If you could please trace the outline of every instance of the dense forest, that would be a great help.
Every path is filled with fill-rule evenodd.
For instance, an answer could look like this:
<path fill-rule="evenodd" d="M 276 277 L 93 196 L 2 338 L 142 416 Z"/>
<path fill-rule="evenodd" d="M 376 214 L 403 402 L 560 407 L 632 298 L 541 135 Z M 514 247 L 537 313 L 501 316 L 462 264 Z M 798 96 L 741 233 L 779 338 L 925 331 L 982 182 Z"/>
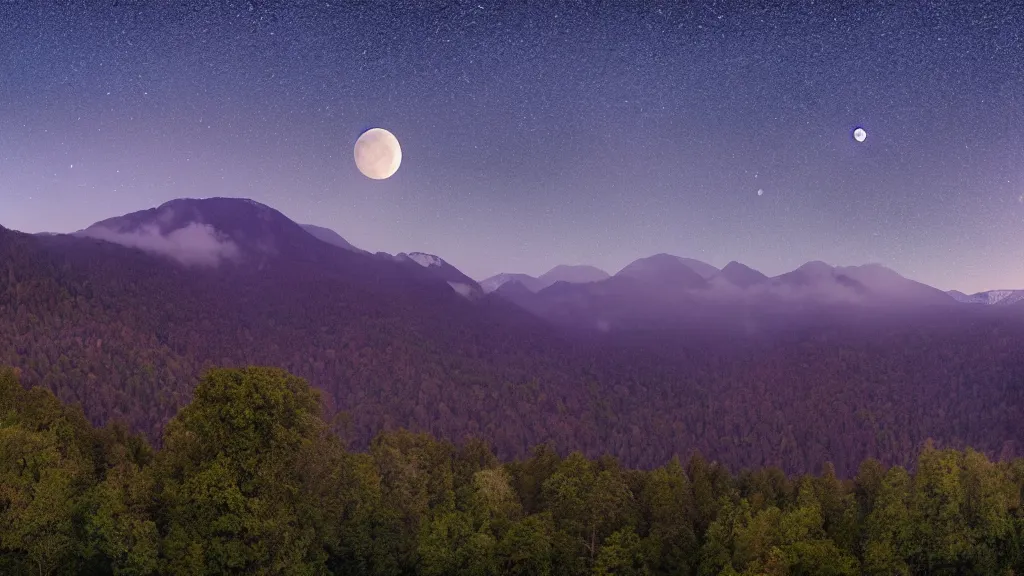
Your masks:
<path fill-rule="evenodd" d="M 832 461 L 840 475 L 851 475 L 867 457 L 912 468 L 922 442 L 931 437 L 941 447 L 972 447 L 997 460 L 1021 455 L 1024 427 L 1024 320 L 983 316 L 899 319 L 886 323 L 820 325 L 770 337 L 715 337 L 702 333 L 615 334 L 586 340 L 568 338 L 494 300 L 468 303 L 447 287 L 410 287 L 410 279 L 369 275 L 375 260 L 359 261 L 342 270 L 329 269 L 329 262 L 272 261 L 260 270 L 192 270 L 113 244 L 67 237 L 41 238 L 0 230 L 0 363 L 17 367 L 25 384 L 47 387 L 63 402 L 79 404 L 93 426 L 121 420 L 159 446 L 167 423 L 190 399 L 195 381 L 211 366 L 239 367 L 259 363 L 287 370 L 318 388 L 329 413 L 340 417 L 339 430 L 352 449 L 366 449 L 381 432 L 403 428 L 457 443 L 468 437 L 486 438 L 501 459 L 522 458 L 536 445 L 549 443 L 596 458 L 607 452 L 629 466 L 651 468 L 678 454 L 702 453 L 732 468 L 777 466 L 790 473 L 818 472 L 822 461 Z M 339 252 L 338 258 L 364 258 Z"/>
<path fill-rule="evenodd" d="M 338 422 L 324 419 L 318 390 L 278 368 L 210 369 L 195 390 L 193 400 L 166 426 L 159 451 L 118 424 L 91 427 L 78 408 L 64 405 L 44 387 L 23 388 L 14 370 L 0 370 L 0 574 L 424 574 L 600 574 L 1007 575 L 1024 573 L 1024 459 L 994 463 L 979 452 L 922 446 L 913 471 L 866 459 L 851 478 L 843 478 L 825 461 L 817 475 L 788 476 L 776 467 L 735 473 L 696 454 L 647 470 L 628 469 L 610 455 L 590 460 L 577 451 L 564 456 L 542 444 L 528 457 L 502 464 L 483 441 L 471 440 L 455 445 L 421 434 L 395 430 L 378 435 L 366 451 L 350 451 L 334 432 Z"/>

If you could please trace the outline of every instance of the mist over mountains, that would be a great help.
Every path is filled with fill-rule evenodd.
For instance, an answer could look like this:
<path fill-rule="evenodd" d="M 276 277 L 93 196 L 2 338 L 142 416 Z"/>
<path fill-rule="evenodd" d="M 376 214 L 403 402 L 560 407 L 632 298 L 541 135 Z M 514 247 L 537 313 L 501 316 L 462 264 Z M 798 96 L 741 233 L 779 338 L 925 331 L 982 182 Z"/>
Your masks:
<path fill-rule="evenodd" d="M 663 253 L 636 260 L 613 274 L 586 266 L 560 266 L 539 277 L 507 274 L 477 282 L 437 255 L 372 253 L 350 245 L 338 232 L 298 224 L 272 208 L 246 199 L 179 199 L 155 208 L 104 220 L 72 235 L 28 235 L 0 228 L 0 270 L 7 275 L 0 298 L 0 363 L 18 367 L 25 383 L 47 386 L 66 402 L 79 403 L 94 423 L 120 419 L 154 439 L 189 396 L 199 374 L 209 366 L 273 365 L 303 376 L 323 392 L 328 412 L 344 416 L 346 439 L 358 448 L 382 430 L 405 426 L 457 441 L 472 436 L 487 439 L 502 457 L 517 457 L 543 442 L 597 456 L 608 451 L 631 465 L 652 466 L 696 450 L 733 467 L 779 465 L 790 471 L 816 470 L 828 459 L 844 472 L 868 456 L 899 464 L 911 462 L 927 437 L 949 445 L 969 444 L 992 454 L 1017 454 L 1024 431 L 1024 302 L 975 306 L 876 264 L 839 267 L 816 261 L 772 278 L 735 261 L 720 269 L 699 261 Z"/>
<path fill-rule="evenodd" d="M 486 293 L 493 292 L 508 282 L 517 282 L 534 292 L 541 290 L 558 282 L 581 283 L 595 282 L 609 278 L 608 273 L 595 267 L 586 265 L 558 265 L 539 277 L 535 277 L 525 274 L 503 273 L 487 278 L 479 283 Z"/>
<path fill-rule="evenodd" d="M 1009 305 L 1024 300 L 1024 291 L 1002 290 L 966 295 L 956 291 L 944 292 L 904 277 L 882 265 L 834 266 L 813 260 L 791 271 L 771 278 L 735 260 L 720 269 L 699 260 L 662 253 L 639 259 L 612 275 L 591 265 L 559 265 L 538 277 L 517 273 L 504 273 L 476 282 L 440 257 L 418 252 L 374 255 L 351 244 L 334 230 L 306 224 L 295 224 L 275 210 L 250 200 L 215 198 L 203 200 L 182 199 L 168 202 L 157 208 L 103 220 L 75 234 L 167 256 L 187 266 L 211 266 L 276 254 L 280 250 L 299 246 L 299 229 L 323 242 L 357 254 L 419 265 L 432 277 L 447 282 L 452 289 L 470 299 L 496 293 L 543 317 L 545 307 L 568 306 L 600 323 L 598 304 L 615 307 L 604 299 L 646 299 L 645 305 L 679 307 L 686 303 L 752 305 L 846 305 L 919 307 L 964 303 Z M 243 203 L 252 208 L 255 226 L 247 228 L 226 212 Z M 279 237 L 267 227 L 276 217 L 288 221 L 287 233 Z M 517 283 L 526 291 L 508 286 Z"/>

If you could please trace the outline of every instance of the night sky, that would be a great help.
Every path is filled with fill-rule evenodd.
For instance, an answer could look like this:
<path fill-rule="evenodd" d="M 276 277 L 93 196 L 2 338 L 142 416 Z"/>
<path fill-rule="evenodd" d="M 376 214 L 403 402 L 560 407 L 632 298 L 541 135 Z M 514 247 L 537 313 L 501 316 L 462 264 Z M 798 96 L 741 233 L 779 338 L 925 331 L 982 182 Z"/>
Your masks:
<path fill-rule="evenodd" d="M 294 6 L 273 2 L 121 2 L 0 2 L 0 224 L 24 231 L 72 232 L 103 218 L 155 206 L 177 197 L 241 196 L 269 204 L 299 222 L 329 226 L 364 250 L 434 252 L 477 279 L 502 271 L 539 274 L 556 264 L 588 263 L 614 272 L 634 259 L 664 251 L 721 266 L 734 259 L 773 275 L 814 259 L 844 265 L 880 262 L 912 278 L 946 289 L 1024 288 L 1024 9 L 1021 2 L 779 2 L 766 7 L 737 2 L 381 1 L 333 0 Z M 358 174 L 351 151 L 358 134 L 375 125 L 391 130 L 402 143 L 403 165 L 391 179 L 376 182 Z M 859 125 L 869 134 L 862 144 L 851 135 Z"/>

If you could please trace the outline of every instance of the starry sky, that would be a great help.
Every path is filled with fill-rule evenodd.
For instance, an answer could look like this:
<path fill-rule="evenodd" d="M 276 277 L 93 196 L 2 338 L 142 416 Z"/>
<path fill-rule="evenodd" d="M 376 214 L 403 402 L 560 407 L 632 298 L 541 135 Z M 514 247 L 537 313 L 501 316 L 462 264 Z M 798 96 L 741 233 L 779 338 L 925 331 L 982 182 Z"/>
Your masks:
<path fill-rule="evenodd" d="M 877 262 L 942 289 L 1024 288 L 1024 6 L 1010 1 L 940 2 L 871 1 L 657 2 L 486 0 L 433 2 L 392 0 L 149 2 L 118 0 L 80 3 L 6 0 L 0 4 L 0 224 L 27 232 L 79 230 L 102 218 L 148 208 L 178 197 L 239 196 L 269 204 L 299 222 L 331 227 L 357 246 L 373 251 L 436 253 L 477 279 L 499 272 L 542 273 L 556 264 L 593 264 L 613 273 L 632 260 L 664 251 L 721 266 L 735 259 L 773 276 L 813 259 L 841 265 Z M 351 149 L 360 132 L 377 125 L 393 132 L 402 143 L 403 165 L 392 178 L 377 182 L 358 174 Z M 869 134 L 862 144 L 851 136 L 857 126 Z"/>

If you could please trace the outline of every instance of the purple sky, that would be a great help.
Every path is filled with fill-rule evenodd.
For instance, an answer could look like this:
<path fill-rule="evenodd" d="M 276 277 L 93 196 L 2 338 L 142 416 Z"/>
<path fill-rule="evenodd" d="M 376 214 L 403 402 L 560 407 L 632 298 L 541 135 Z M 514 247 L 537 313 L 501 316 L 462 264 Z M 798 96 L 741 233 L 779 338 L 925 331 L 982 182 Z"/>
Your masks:
<path fill-rule="evenodd" d="M 635 258 L 666 251 L 721 266 L 734 259 L 773 275 L 815 259 L 835 264 L 883 263 L 912 278 L 946 289 L 1024 288 L 1024 10 L 1015 2 L 934 3 L 928 10 L 907 2 L 849 3 L 791 2 L 788 8 L 739 8 L 741 3 L 640 3 L 500 2 L 383 2 L 353 0 L 283 8 L 279 2 L 237 2 L 196 9 L 189 3 L 120 4 L 99 9 L 17 1 L 4 3 L 0 23 L 0 224 L 25 231 L 73 231 L 110 216 L 154 206 L 176 197 L 243 196 L 272 205 L 294 219 L 332 228 L 365 250 L 435 252 L 477 279 L 502 271 L 540 274 L 557 263 L 589 263 L 614 272 Z M 375 125 L 392 131 L 403 145 L 403 165 L 392 179 L 374 182 L 356 172 L 351 147 L 360 132 Z M 851 138 L 857 125 L 868 130 L 865 143 Z"/>

